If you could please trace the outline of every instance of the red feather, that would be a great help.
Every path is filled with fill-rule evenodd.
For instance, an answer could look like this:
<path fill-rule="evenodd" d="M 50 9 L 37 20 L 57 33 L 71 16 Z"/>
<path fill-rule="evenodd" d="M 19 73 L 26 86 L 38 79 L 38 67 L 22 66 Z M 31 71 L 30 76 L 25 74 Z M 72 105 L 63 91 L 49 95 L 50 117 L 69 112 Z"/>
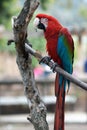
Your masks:
<path fill-rule="evenodd" d="M 49 57 L 50 55 L 52 59 L 60 65 L 61 65 L 61 60 L 58 55 L 57 52 L 58 51 L 54 51 L 57 49 L 57 45 L 59 32 L 62 28 L 62 25 L 58 22 L 59 21 L 54 18 L 54 17 L 44 14 L 38 14 L 36 17 L 40 18 L 39 19 L 43 18 L 47 18 L 48 20 L 48 27 L 47 27 L 45 32 L 44 33 L 45 37 L 47 41 L 46 48 L 49 55 Z"/>
<path fill-rule="evenodd" d="M 54 130 L 64 130 L 64 115 L 65 101 L 65 94 L 64 85 L 64 81 L 63 84 L 60 89 L 58 82 L 59 76 L 59 74 L 56 75 L 55 86 L 55 94 L 57 98 L 56 101 L 55 114 L 54 126 Z"/>

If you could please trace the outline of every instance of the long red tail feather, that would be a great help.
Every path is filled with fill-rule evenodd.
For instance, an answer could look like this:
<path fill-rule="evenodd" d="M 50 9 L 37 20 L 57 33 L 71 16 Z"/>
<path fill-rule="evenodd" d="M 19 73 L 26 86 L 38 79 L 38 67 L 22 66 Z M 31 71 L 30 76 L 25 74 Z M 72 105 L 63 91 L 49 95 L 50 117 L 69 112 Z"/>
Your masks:
<path fill-rule="evenodd" d="M 57 73 L 55 84 L 55 94 L 57 98 L 56 101 L 56 105 L 55 116 L 54 129 L 55 130 L 64 130 L 64 113 L 65 99 L 65 94 L 64 85 L 64 81 L 63 84 L 60 88 L 58 84 L 58 79 L 59 75 Z"/>

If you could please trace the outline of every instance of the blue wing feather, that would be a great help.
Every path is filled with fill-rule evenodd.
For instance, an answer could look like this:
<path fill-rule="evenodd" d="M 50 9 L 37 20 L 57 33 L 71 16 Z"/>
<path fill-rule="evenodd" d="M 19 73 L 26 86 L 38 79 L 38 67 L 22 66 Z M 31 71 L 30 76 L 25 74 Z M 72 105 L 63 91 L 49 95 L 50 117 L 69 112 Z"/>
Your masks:
<path fill-rule="evenodd" d="M 57 53 L 60 58 L 62 62 L 62 66 L 64 70 L 71 74 L 72 74 L 73 68 L 72 62 L 73 58 L 73 55 L 69 48 L 69 42 L 66 37 L 67 36 L 63 34 L 58 37 L 57 49 Z M 59 80 L 59 85 L 62 86 L 62 82 L 64 81 L 64 84 L 66 90 L 66 82 L 68 82 L 68 86 L 69 88 L 70 81 L 65 79 L 62 75 L 60 75 Z"/>

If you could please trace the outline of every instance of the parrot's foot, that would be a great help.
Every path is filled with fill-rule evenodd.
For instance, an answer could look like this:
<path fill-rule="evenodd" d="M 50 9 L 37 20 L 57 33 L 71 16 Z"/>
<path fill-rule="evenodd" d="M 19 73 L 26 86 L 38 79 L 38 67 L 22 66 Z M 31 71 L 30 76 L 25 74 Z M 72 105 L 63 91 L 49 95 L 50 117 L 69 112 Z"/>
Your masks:
<path fill-rule="evenodd" d="M 58 65 L 55 61 L 53 65 L 51 68 L 54 73 L 55 73 L 55 69 Z"/>
<path fill-rule="evenodd" d="M 51 57 L 47 56 L 43 57 L 39 62 L 39 64 L 43 63 L 47 64 L 51 61 Z"/>

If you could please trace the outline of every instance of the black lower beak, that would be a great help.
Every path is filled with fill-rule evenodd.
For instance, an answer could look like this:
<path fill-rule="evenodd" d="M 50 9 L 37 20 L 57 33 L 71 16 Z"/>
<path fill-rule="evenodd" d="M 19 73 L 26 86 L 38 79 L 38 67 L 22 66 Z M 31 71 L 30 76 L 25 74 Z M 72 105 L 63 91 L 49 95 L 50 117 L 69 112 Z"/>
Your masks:
<path fill-rule="evenodd" d="M 44 23 L 43 25 L 40 21 L 37 27 L 39 27 L 37 28 L 45 31 L 46 31 L 46 29 L 44 25 Z"/>

